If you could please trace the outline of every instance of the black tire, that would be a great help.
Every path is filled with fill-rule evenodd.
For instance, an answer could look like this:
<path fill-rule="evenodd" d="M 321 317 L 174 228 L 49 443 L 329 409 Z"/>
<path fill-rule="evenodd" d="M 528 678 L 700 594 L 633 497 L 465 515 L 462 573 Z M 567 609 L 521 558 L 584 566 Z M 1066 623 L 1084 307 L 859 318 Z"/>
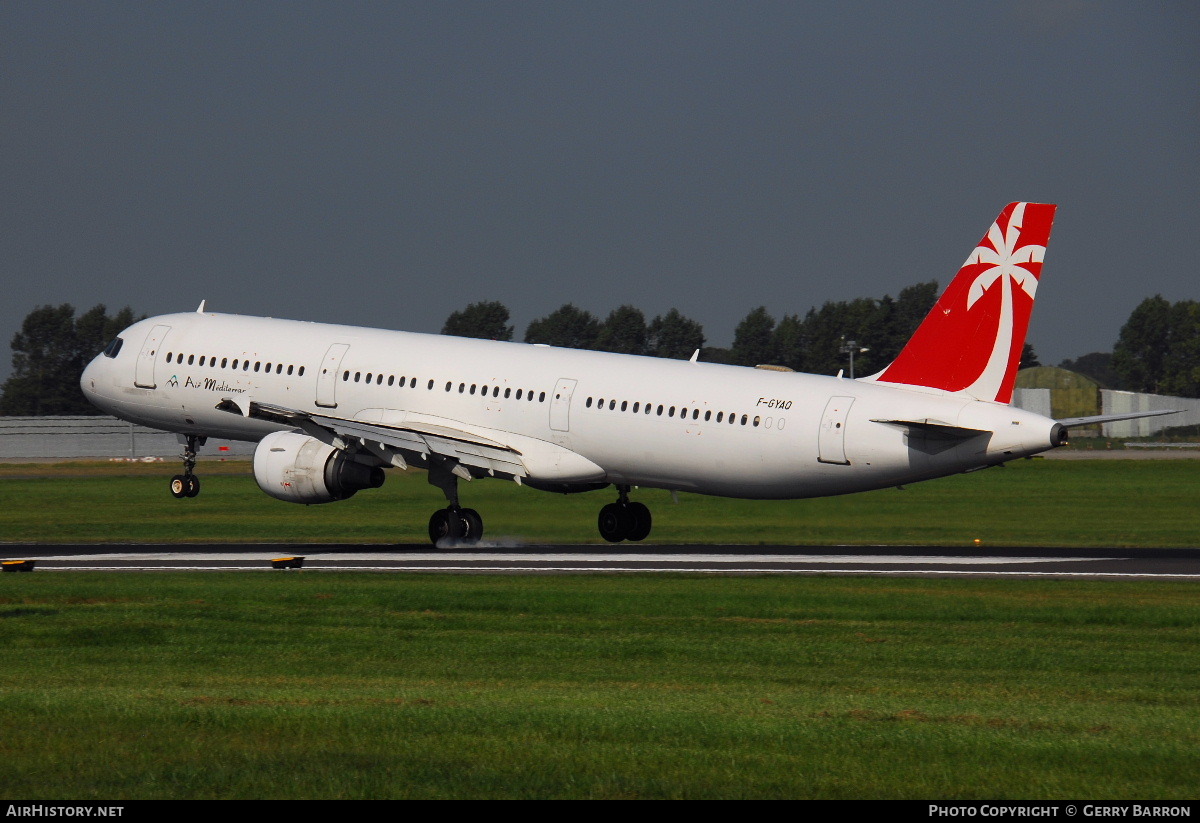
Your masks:
<path fill-rule="evenodd" d="M 633 519 L 627 507 L 613 502 L 601 508 L 597 523 L 601 536 L 608 542 L 616 543 L 625 540 L 632 529 Z"/>
<path fill-rule="evenodd" d="M 173 498 L 181 499 L 187 496 L 188 484 L 185 476 L 178 474 L 171 478 L 169 487 Z"/>
<path fill-rule="evenodd" d="M 628 508 L 633 524 L 627 536 L 628 541 L 640 542 L 648 536 L 652 527 L 652 516 L 650 510 L 643 504 L 639 502 L 630 502 Z"/>
<path fill-rule="evenodd" d="M 474 544 L 480 541 L 484 532 L 484 524 L 481 516 L 476 510 L 469 508 L 461 510 L 459 514 L 464 524 L 464 533 L 462 540 L 465 542 Z"/>
<path fill-rule="evenodd" d="M 199 495 L 200 491 L 200 482 L 198 477 L 194 475 L 185 475 L 184 477 L 186 484 L 185 496 L 189 498 L 193 498 Z"/>
<path fill-rule="evenodd" d="M 439 509 L 432 514 L 429 521 L 428 531 L 431 542 L 436 546 L 442 540 L 447 539 L 449 532 L 449 509 Z"/>

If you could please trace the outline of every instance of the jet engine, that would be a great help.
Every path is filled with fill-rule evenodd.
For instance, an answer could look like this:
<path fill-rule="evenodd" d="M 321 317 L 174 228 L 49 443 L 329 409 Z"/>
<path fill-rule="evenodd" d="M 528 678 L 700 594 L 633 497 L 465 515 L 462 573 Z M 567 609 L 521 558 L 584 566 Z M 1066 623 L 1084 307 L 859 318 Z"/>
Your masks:
<path fill-rule="evenodd" d="M 358 462 L 350 453 L 339 450 L 312 437 L 296 432 L 283 431 L 269 434 L 260 441 L 254 453 L 253 465 L 256 482 L 265 493 L 278 499 L 293 503 L 318 504 L 349 498 L 361 489 L 378 488 L 384 483 L 385 475 L 381 466 Z"/>

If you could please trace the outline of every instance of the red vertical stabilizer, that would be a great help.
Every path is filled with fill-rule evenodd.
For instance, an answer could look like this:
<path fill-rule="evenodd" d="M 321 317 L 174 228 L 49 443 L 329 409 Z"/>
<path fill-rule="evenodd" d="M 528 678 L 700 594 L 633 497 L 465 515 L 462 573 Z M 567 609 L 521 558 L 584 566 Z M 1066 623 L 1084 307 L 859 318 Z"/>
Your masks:
<path fill-rule="evenodd" d="M 925 387 L 966 394 L 981 400 L 1010 403 L 1056 208 L 1053 204 L 1016 202 L 1006 206 L 899 355 L 887 368 L 864 380 Z"/>

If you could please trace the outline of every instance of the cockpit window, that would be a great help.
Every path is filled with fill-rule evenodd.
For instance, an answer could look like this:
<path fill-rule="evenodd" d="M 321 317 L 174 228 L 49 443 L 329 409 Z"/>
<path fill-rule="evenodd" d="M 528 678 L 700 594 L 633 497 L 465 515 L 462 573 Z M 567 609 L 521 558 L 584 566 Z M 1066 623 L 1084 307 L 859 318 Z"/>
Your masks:
<path fill-rule="evenodd" d="M 121 349 L 123 343 L 123 339 L 119 337 L 116 337 L 104 348 L 103 353 L 106 357 L 115 358 Z"/>

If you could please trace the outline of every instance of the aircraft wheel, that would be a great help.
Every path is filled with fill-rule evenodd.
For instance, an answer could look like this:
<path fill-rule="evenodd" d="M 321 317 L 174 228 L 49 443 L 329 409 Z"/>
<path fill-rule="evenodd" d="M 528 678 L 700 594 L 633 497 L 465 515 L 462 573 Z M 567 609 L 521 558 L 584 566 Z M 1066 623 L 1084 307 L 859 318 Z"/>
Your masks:
<path fill-rule="evenodd" d="M 616 503 L 610 503 L 601 508 L 598 518 L 598 528 L 602 537 L 609 542 L 616 543 L 625 540 L 633 528 L 633 518 L 627 507 Z"/>
<path fill-rule="evenodd" d="M 462 538 L 465 542 L 476 543 L 482 538 L 484 529 L 482 517 L 476 510 L 469 508 L 460 510 L 459 515 L 463 522 L 464 528 L 464 533 Z"/>
<path fill-rule="evenodd" d="M 172 496 L 178 499 L 187 496 L 188 486 L 186 476 L 177 474 L 170 479 L 170 489 Z"/>
<path fill-rule="evenodd" d="M 463 540 L 466 536 L 468 525 L 463 515 L 463 510 L 448 508 L 435 511 L 429 522 L 429 535 L 432 542 L 436 545 L 443 540 L 456 542 Z"/>
<path fill-rule="evenodd" d="M 449 531 L 449 510 L 445 509 L 439 509 L 432 514 L 429 522 L 428 531 L 431 542 L 436 546 L 440 540 L 447 538 Z"/>
<path fill-rule="evenodd" d="M 632 526 L 627 536 L 628 540 L 635 542 L 644 540 L 650 533 L 652 526 L 652 518 L 651 513 L 647 506 L 639 502 L 630 502 L 627 507 L 632 519 Z"/>
<path fill-rule="evenodd" d="M 184 478 L 186 486 L 184 496 L 191 498 L 197 497 L 200 492 L 200 482 L 198 477 L 194 475 L 185 475 Z"/>

